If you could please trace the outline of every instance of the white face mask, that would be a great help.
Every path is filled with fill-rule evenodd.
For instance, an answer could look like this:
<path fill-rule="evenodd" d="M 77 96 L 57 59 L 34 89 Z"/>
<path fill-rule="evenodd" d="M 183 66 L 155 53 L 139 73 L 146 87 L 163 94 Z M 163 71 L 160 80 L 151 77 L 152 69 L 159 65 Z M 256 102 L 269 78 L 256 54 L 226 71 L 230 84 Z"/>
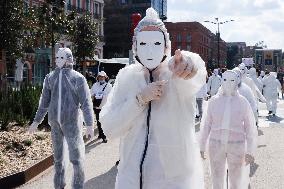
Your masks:
<path fill-rule="evenodd" d="M 222 74 L 222 87 L 223 91 L 226 96 L 230 96 L 234 95 L 237 89 L 238 79 L 236 74 L 232 72 L 227 72 L 227 71 Z"/>
<path fill-rule="evenodd" d="M 65 64 L 67 60 L 66 55 L 66 51 L 65 53 L 64 49 L 59 49 L 56 55 L 56 63 L 57 67 L 62 68 Z"/>
<path fill-rule="evenodd" d="M 242 64 L 238 66 L 240 67 L 239 68 L 241 72 L 242 76 L 246 74 L 247 70 L 245 66 Z"/>
<path fill-rule="evenodd" d="M 144 66 L 151 70 L 159 66 L 165 54 L 165 42 L 164 37 L 162 32 L 156 31 L 143 31 L 138 33 L 137 38 L 137 55 Z"/>

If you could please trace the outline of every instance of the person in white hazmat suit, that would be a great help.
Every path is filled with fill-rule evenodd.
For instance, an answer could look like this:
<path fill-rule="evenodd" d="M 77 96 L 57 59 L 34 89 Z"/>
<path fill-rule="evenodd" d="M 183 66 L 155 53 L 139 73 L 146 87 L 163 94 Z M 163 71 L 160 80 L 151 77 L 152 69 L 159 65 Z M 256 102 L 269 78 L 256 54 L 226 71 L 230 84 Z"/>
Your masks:
<path fill-rule="evenodd" d="M 263 88 L 263 84 L 261 80 L 257 77 L 257 73 L 255 67 L 254 69 L 253 67 L 249 69 L 249 76 L 254 82 L 260 92 L 261 92 Z"/>
<path fill-rule="evenodd" d="M 83 165 L 85 153 L 85 149 L 82 132 L 83 121 L 80 118 L 80 112 L 82 109 L 85 123 L 87 127 L 87 135 L 93 139 L 94 135 L 93 129 L 94 119 L 94 115 L 92 102 L 89 88 L 85 77 L 78 72 L 72 69 L 73 62 L 73 58 L 71 50 L 67 48 L 59 48 L 59 49 L 56 55 L 56 62 L 57 68 L 46 76 L 44 81 L 42 93 L 40 99 L 39 106 L 33 122 L 29 129 L 30 134 L 31 133 L 35 132 L 38 126 L 44 118 L 48 111 L 48 121 L 51 127 L 51 134 L 53 147 L 55 172 L 54 179 L 54 185 L 55 189 L 61 189 L 65 187 L 65 171 L 64 152 L 65 144 L 64 139 L 67 143 L 69 152 L 69 158 L 73 166 L 74 171 L 72 189 L 83 189 L 84 181 L 84 172 Z"/>
<path fill-rule="evenodd" d="M 164 24 L 159 18 L 157 13 L 152 7 L 146 10 L 146 16 L 140 21 L 135 29 L 133 39 L 133 50 L 136 59 L 136 63 L 121 69 L 118 74 L 113 88 L 109 95 L 108 99 L 100 114 L 100 120 L 104 131 L 109 140 L 120 137 L 121 141 L 120 148 L 120 163 L 118 167 L 118 172 L 115 185 L 115 189 L 189 189 L 204 188 L 204 184 L 202 162 L 199 153 L 199 147 L 194 135 L 195 109 L 195 96 L 199 89 L 205 84 L 206 78 L 206 74 L 205 64 L 199 55 L 191 52 L 177 50 L 174 57 L 170 57 L 170 39 Z"/>
<path fill-rule="evenodd" d="M 214 68 L 213 73 L 209 78 L 207 83 L 207 87 L 208 93 L 211 97 L 217 93 L 219 88 L 221 85 L 221 78 L 218 74 L 218 69 L 215 69 Z"/>
<path fill-rule="evenodd" d="M 261 71 L 258 78 L 261 82 L 263 81 L 265 74 L 265 72 L 263 71 Z"/>
<path fill-rule="evenodd" d="M 250 87 L 249 87 L 244 83 L 242 82 L 241 75 L 241 70 L 237 67 L 232 70 L 237 74 L 238 80 L 238 90 L 239 94 L 245 97 L 249 103 L 251 107 L 254 114 L 255 119 L 256 121 L 256 125 L 258 125 L 258 109 L 257 100 L 256 100 L 254 95 Z"/>
<path fill-rule="evenodd" d="M 204 114 L 201 124 L 200 147 L 201 151 L 201 155 L 205 160 L 205 152 L 208 139 L 209 137 L 209 145 L 208 149 L 212 181 L 213 183 L 213 189 L 224 189 L 225 187 L 224 183 L 225 179 L 226 165 L 227 163 L 229 178 L 229 189 L 243 189 L 248 188 L 249 182 L 249 168 L 248 164 L 254 162 L 254 156 L 257 145 L 256 138 L 257 140 L 257 130 L 255 126 L 255 122 L 252 110 L 247 100 L 237 92 L 238 80 L 236 73 L 231 70 L 222 73 L 222 86 L 218 93 L 209 100 L 207 110 Z"/>
<path fill-rule="evenodd" d="M 281 93 L 281 84 L 277 78 L 277 73 L 275 72 L 270 72 L 270 74 L 264 79 L 263 80 L 263 93 L 266 99 L 266 103 L 267 109 L 269 112 L 268 114 L 270 115 L 271 113 L 274 117 L 275 116 L 277 108 L 277 101 L 279 93 L 280 91 Z"/>

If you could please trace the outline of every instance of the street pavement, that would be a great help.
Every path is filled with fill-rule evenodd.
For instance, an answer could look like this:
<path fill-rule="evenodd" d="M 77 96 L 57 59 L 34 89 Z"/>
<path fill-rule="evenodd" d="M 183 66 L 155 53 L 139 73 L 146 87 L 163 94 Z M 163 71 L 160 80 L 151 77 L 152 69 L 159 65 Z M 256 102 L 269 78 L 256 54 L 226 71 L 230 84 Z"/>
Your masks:
<path fill-rule="evenodd" d="M 255 163 L 251 166 L 250 178 L 251 182 L 250 189 L 284 189 L 284 100 L 279 100 L 278 105 L 277 117 L 268 117 L 265 105 L 260 102 L 258 140 L 258 146 L 255 159 Z M 86 145 L 86 153 L 85 170 L 86 178 L 85 189 L 113 189 L 114 187 L 115 179 L 117 171 L 115 164 L 119 158 L 118 154 L 119 140 L 109 141 L 106 145 L 97 140 Z M 47 189 L 52 188 L 54 171 L 53 166 L 26 184 L 17 188 L 24 189 Z M 212 188 L 209 176 L 210 175 L 208 167 L 208 160 L 204 161 L 206 189 Z M 72 165 L 69 164 L 67 175 L 67 185 L 64 189 L 71 189 L 70 185 L 72 176 Z"/>

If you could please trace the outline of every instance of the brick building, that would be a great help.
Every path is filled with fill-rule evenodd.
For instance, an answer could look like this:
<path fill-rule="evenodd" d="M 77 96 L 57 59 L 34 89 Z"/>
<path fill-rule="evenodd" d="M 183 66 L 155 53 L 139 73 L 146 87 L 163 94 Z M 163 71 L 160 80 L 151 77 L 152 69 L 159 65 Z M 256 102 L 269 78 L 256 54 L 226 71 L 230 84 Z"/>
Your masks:
<path fill-rule="evenodd" d="M 208 67 L 212 68 L 217 66 L 218 48 L 217 36 L 208 29 L 198 22 L 180 22 L 174 23 L 170 22 L 166 22 L 166 27 L 170 35 L 171 40 L 172 44 L 172 56 L 176 49 L 187 50 L 199 54 L 206 63 Z M 220 40 L 220 66 L 225 66 L 225 63 L 227 54 L 226 49 L 226 43 L 222 40 Z"/>

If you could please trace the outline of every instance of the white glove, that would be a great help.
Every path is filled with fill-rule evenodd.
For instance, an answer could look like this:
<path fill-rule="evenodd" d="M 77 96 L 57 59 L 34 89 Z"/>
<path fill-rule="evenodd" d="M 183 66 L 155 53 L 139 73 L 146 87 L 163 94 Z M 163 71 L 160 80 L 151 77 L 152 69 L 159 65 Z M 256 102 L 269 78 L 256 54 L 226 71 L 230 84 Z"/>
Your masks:
<path fill-rule="evenodd" d="M 184 79 L 188 80 L 189 79 L 195 76 L 197 72 L 197 69 L 195 68 L 193 63 L 190 57 L 184 58 L 186 57 L 183 57 L 181 52 L 179 49 L 175 51 L 175 54 L 172 61 L 169 62 L 169 69 L 173 72 L 174 76 Z"/>
<path fill-rule="evenodd" d="M 94 138 L 94 133 L 93 126 L 86 126 L 87 129 L 85 134 L 86 138 L 90 137 L 90 140 L 93 140 Z"/>
<path fill-rule="evenodd" d="M 30 134 L 34 134 L 37 130 L 37 128 L 39 124 L 38 122 L 33 122 L 30 126 L 28 130 L 29 135 Z"/>
<path fill-rule="evenodd" d="M 168 82 L 163 80 L 164 81 L 151 82 L 153 83 L 148 84 L 148 86 L 143 89 L 138 95 L 139 96 L 140 96 L 144 104 L 148 103 L 149 101 L 161 99 L 160 98 L 163 93 L 163 91 L 165 84 Z"/>

